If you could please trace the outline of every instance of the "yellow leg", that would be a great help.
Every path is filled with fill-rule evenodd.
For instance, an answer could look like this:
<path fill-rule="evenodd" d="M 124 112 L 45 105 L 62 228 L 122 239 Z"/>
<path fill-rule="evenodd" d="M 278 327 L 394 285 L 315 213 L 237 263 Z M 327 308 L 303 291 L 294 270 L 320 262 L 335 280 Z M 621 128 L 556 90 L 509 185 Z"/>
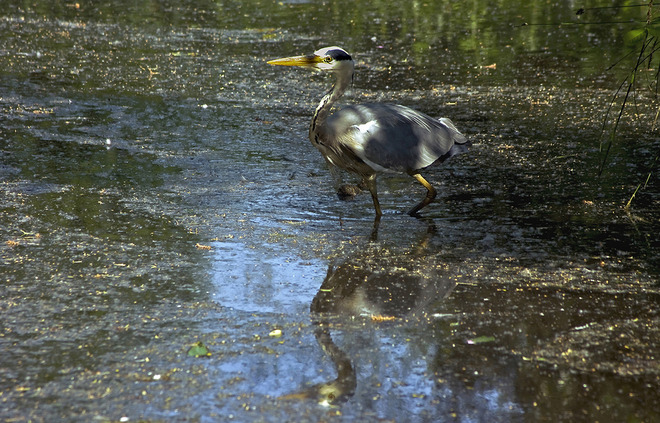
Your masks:
<path fill-rule="evenodd" d="M 409 211 L 408 214 L 414 217 L 422 208 L 426 206 L 434 200 L 437 194 L 437 192 L 433 186 L 424 178 L 418 173 L 411 175 L 428 190 L 427 194 L 423 200 Z"/>

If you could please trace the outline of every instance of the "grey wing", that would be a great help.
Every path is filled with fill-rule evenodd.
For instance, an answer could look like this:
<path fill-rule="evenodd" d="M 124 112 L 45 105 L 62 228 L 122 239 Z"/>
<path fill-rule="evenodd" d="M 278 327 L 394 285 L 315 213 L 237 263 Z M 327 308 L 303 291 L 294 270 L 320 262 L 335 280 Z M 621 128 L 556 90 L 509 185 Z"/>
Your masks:
<path fill-rule="evenodd" d="M 362 160 L 376 170 L 409 173 L 429 166 L 467 149 L 467 139 L 460 133 L 449 119 L 444 118 L 437 120 L 404 106 L 385 104 L 364 104 L 345 108 L 334 114 L 328 123 L 339 143 L 351 149 Z"/>

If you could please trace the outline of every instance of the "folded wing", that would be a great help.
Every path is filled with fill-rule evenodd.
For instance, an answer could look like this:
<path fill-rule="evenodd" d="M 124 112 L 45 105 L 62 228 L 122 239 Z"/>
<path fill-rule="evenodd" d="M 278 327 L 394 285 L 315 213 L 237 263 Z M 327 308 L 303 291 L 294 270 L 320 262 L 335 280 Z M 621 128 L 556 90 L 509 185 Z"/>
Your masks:
<path fill-rule="evenodd" d="M 443 161 L 452 156 L 467 151 L 468 141 L 455 127 L 449 119 L 443 118 L 438 120 L 404 106 L 388 104 L 362 104 L 347 107 L 332 115 L 327 121 L 327 130 L 342 146 L 351 150 L 363 161 L 377 171 L 410 173 Z"/>

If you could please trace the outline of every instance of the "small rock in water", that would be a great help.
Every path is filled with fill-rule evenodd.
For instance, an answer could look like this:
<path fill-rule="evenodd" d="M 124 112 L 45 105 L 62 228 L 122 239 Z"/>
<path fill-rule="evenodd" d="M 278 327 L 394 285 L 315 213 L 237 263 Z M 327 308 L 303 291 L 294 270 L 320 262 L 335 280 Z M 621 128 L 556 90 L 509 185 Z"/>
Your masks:
<path fill-rule="evenodd" d="M 358 185 L 350 184 L 344 184 L 338 188 L 337 193 L 338 197 L 343 200 L 350 199 L 359 194 L 362 190 Z"/>

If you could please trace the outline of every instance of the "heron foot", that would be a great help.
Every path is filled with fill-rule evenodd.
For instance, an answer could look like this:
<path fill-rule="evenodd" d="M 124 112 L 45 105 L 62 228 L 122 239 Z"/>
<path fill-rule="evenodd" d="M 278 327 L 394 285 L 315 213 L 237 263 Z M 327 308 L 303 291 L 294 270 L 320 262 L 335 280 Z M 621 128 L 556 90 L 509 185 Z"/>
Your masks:
<path fill-rule="evenodd" d="M 412 175 L 415 179 L 423 185 L 427 190 L 427 194 L 424 199 L 410 210 L 409 210 L 408 214 L 413 217 L 420 217 L 418 213 L 420 210 L 429 204 L 436 198 L 437 192 L 433 186 L 424 178 L 418 173 Z"/>

